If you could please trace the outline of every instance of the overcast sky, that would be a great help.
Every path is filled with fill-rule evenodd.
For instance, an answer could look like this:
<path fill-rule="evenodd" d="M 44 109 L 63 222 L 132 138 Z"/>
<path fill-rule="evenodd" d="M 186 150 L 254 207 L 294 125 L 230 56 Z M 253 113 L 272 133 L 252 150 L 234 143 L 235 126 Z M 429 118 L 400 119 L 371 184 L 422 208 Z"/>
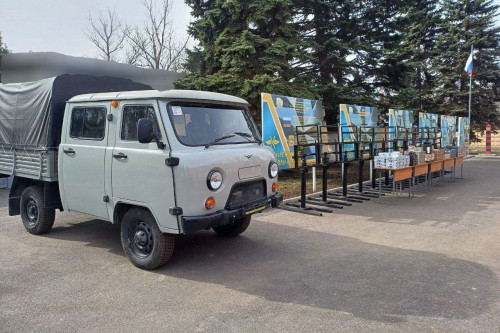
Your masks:
<path fill-rule="evenodd" d="M 87 17 L 90 11 L 96 17 L 100 11 L 105 11 L 108 7 L 114 9 L 122 21 L 132 25 L 140 25 L 144 18 L 144 11 L 140 0 L 0 0 L 0 30 L 4 41 L 10 49 L 16 52 L 41 51 L 52 51 L 75 56 L 97 57 L 98 54 L 94 45 L 87 39 L 85 32 L 88 27 Z M 183 0 L 173 0 L 172 18 L 176 26 L 176 30 L 180 37 L 187 36 L 186 30 L 190 19 L 190 10 Z M 495 0 L 495 3 L 500 5 L 500 0 Z"/>
<path fill-rule="evenodd" d="M 0 30 L 4 42 L 13 52 L 44 51 L 52 51 L 75 56 L 97 57 L 98 53 L 95 46 L 88 40 L 85 34 L 88 27 L 88 16 L 90 11 L 96 18 L 100 11 L 105 12 L 108 7 L 115 10 L 121 21 L 133 25 L 139 25 L 144 21 L 145 13 L 140 0 L 0 0 Z M 180 37 L 187 36 L 186 30 L 190 19 L 190 10 L 183 0 L 173 0 L 172 18 L 176 26 L 176 30 Z"/>

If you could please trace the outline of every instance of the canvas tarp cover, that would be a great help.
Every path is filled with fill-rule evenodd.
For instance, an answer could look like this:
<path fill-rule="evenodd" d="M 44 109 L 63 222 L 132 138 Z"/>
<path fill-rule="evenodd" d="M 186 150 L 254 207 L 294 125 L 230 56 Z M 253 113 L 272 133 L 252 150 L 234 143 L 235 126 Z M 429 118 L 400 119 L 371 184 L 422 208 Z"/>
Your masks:
<path fill-rule="evenodd" d="M 5 146 L 41 149 L 56 148 L 60 143 L 62 124 L 65 106 L 65 102 L 72 97 L 80 94 L 115 91 L 150 90 L 150 86 L 134 82 L 127 79 L 104 77 L 98 77 L 82 75 L 63 75 L 54 78 L 50 78 L 34 82 L 6 84 L 0 86 L 0 144 Z"/>
<path fill-rule="evenodd" d="M 35 147 L 43 145 L 47 142 L 47 129 L 48 125 L 50 104 L 52 93 L 52 86 L 55 78 L 51 78 L 35 82 L 0 85 L 0 143 L 10 145 L 19 145 Z"/>

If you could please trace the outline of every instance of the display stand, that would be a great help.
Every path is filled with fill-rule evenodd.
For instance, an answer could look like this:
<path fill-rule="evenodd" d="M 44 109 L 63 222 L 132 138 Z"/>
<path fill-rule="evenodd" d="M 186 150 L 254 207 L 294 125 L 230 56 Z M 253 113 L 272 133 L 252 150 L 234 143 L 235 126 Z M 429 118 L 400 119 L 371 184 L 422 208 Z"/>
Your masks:
<path fill-rule="evenodd" d="M 375 168 L 374 158 L 377 153 L 405 150 L 411 145 L 423 143 L 437 148 L 441 146 L 441 141 L 436 128 L 421 128 L 416 131 L 385 127 L 327 126 L 323 125 L 304 125 L 295 127 L 294 163 L 296 169 L 300 170 L 301 186 L 301 194 L 300 199 L 281 205 L 282 209 L 313 215 L 320 216 L 324 213 L 331 213 L 335 209 L 340 209 L 351 206 L 355 203 L 360 203 L 376 198 L 379 202 L 381 197 L 387 194 L 392 194 L 392 201 L 408 187 L 408 198 L 414 197 L 414 192 L 419 189 L 419 184 L 426 182 L 426 187 L 429 191 L 432 186 L 432 177 L 439 177 L 439 183 L 444 184 L 443 170 L 448 168 L 452 168 L 452 180 L 455 180 L 455 170 L 457 166 L 463 166 L 463 157 L 438 161 L 397 169 Z M 320 194 L 307 195 L 307 178 L 308 168 L 322 168 L 322 186 Z M 335 190 L 328 190 L 328 170 L 331 165 L 342 165 L 342 188 Z M 348 186 L 348 175 L 349 169 L 354 163 L 358 163 L 358 176 L 357 189 Z M 367 160 L 372 165 L 371 190 L 364 187 L 371 182 L 365 182 L 363 178 L 364 166 Z M 341 142 L 341 138 L 348 137 L 351 141 Z M 399 131 L 397 136 L 392 135 L 395 131 Z"/>
<path fill-rule="evenodd" d="M 320 166 L 320 144 L 321 138 L 317 129 L 312 131 L 303 129 L 314 128 L 318 126 L 312 125 L 310 126 L 296 126 L 295 133 L 294 160 L 295 168 L 300 170 L 301 178 L 301 195 L 299 200 L 294 202 L 287 202 L 281 206 L 282 209 L 318 216 L 322 216 L 322 213 L 329 213 L 333 212 L 331 208 L 336 208 L 341 209 L 343 206 L 322 202 L 318 202 L 308 199 L 306 194 L 307 184 L 307 174 L 309 168 Z M 307 135 L 308 136 L 315 135 L 314 142 L 309 144 L 303 137 Z M 305 148 L 314 148 L 314 152 L 307 154 L 301 153 L 299 160 L 299 151 L 303 152 Z M 308 163 L 308 156 L 313 156 L 314 158 L 312 162 Z M 321 208 L 316 206 L 329 207 L 327 208 Z"/>
<path fill-rule="evenodd" d="M 283 209 L 298 212 L 310 215 L 322 216 L 322 213 L 331 213 L 333 210 L 312 206 L 307 206 L 308 200 L 306 195 L 307 183 L 307 174 L 309 166 L 307 162 L 307 156 L 316 156 L 318 153 L 312 153 L 310 154 L 303 154 L 301 157 L 301 162 L 299 167 L 301 175 L 301 195 L 299 200 L 294 202 L 287 202 L 280 207 Z M 298 145 L 296 145 L 295 150 L 295 157 L 294 155 L 296 169 L 299 165 L 298 152 Z M 323 206 L 322 204 L 317 206 Z"/>

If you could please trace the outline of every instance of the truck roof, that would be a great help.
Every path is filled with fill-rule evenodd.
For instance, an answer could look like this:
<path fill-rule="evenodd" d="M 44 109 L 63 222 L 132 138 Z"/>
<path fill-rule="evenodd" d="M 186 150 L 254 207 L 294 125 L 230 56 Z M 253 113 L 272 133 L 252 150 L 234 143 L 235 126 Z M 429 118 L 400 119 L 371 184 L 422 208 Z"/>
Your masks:
<path fill-rule="evenodd" d="M 120 100 L 147 99 L 160 99 L 183 100 L 191 100 L 208 101 L 248 105 L 248 101 L 234 96 L 218 93 L 204 91 L 186 90 L 181 90 L 173 89 L 164 91 L 152 90 L 132 91 L 112 92 L 89 94 L 85 94 L 72 97 L 68 102 L 82 102 L 97 101 Z"/>

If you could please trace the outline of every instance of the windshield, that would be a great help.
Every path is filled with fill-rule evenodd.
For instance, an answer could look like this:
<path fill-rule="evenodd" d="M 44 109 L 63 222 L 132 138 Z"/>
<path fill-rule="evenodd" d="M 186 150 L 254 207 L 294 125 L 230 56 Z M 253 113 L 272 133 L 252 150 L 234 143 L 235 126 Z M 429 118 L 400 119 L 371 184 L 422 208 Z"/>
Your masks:
<path fill-rule="evenodd" d="M 251 116 L 247 110 L 243 108 L 222 106 L 179 103 L 170 103 L 168 109 L 169 116 L 172 121 L 176 135 L 182 144 L 192 146 L 206 146 L 207 148 L 211 145 L 230 144 L 254 142 L 260 142 L 260 136 Z"/>

